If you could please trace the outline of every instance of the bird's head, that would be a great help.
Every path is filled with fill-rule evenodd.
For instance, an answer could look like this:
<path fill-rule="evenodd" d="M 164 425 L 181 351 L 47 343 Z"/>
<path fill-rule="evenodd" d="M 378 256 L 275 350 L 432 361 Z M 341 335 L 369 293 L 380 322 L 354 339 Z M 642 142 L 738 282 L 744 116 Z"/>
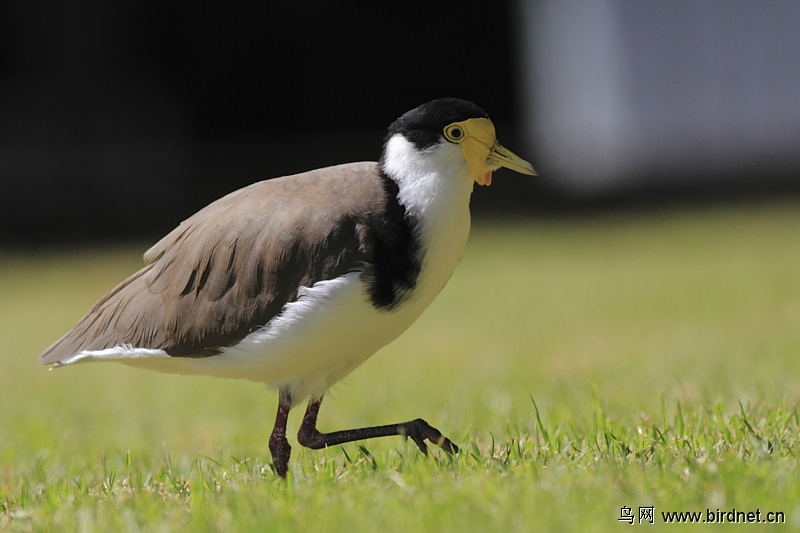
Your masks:
<path fill-rule="evenodd" d="M 399 136 L 412 145 L 416 152 L 444 159 L 450 157 L 460 163 L 466 163 L 472 179 L 480 185 L 491 185 L 493 172 L 502 166 L 527 175 L 537 175 L 531 164 L 497 143 L 494 124 L 482 109 L 468 101 L 452 98 L 443 98 L 426 103 L 404 114 L 390 126 L 384 150 L 384 159 L 393 140 Z"/>

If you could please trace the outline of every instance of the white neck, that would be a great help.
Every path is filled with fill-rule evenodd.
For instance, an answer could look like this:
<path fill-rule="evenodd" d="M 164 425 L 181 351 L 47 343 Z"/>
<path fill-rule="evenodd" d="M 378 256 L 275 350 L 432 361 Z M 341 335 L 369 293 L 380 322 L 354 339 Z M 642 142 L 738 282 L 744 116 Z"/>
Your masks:
<path fill-rule="evenodd" d="M 419 279 L 421 298 L 432 300 L 448 280 L 460 259 L 468 237 L 470 226 L 469 204 L 474 182 L 459 145 L 448 143 L 439 144 L 421 152 L 401 134 L 395 134 L 386 144 L 383 162 L 383 171 L 390 177 L 395 180 L 399 187 L 398 199 L 410 215 L 418 221 L 423 250 L 423 269 Z"/>
<path fill-rule="evenodd" d="M 468 207 L 474 181 L 459 145 L 448 143 L 440 144 L 422 152 L 418 151 L 415 146 L 400 134 L 396 134 L 386 143 L 383 165 L 384 172 L 396 181 L 400 189 L 398 197 L 401 204 L 413 215 L 425 217 L 430 211 L 448 203 Z"/>

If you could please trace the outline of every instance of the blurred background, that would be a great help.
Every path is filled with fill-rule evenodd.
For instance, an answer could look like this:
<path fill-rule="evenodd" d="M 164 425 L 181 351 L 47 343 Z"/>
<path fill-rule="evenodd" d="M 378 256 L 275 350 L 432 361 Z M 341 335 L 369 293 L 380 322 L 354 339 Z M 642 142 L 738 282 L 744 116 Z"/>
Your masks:
<path fill-rule="evenodd" d="M 477 189 L 473 209 L 481 214 L 553 212 L 682 201 L 797 195 L 800 185 L 800 3 L 793 1 L 735 2 L 716 0 L 637 1 L 625 0 L 499 0 L 491 3 L 437 2 L 181 2 L 174 0 L 75 0 L 69 3 L 5 0 L 0 11 L 0 244 L 48 244 L 160 236 L 200 207 L 226 193 L 257 180 L 355 160 L 377 159 L 385 129 L 397 116 L 423 102 L 448 95 L 473 100 L 493 116 L 501 142 L 532 162 L 542 176 L 536 180 L 505 174 L 489 190 Z"/>
<path fill-rule="evenodd" d="M 318 524 L 339 509 L 350 519 L 360 504 L 386 523 L 419 524 L 420 497 L 443 517 L 458 513 L 471 530 L 491 516 L 509 516 L 514 524 L 485 530 L 524 530 L 530 515 L 557 530 L 598 530 L 595 518 L 626 503 L 632 494 L 659 496 L 633 504 L 685 510 L 724 507 L 781 509 L 800 517 L 795 488 L 800 378 L 800 0 L 535 0 L 366 2 L 115 0 L 0 0 L 0 530 L 107 531 L 204 528 L 202 506 L 231 517 L 207 522 L 215 530 L 241 529 L 251 513 L 259 525 L 284 520 L 307 508 Z M 414 448 L 396 438 L 364 443 L 380 465 L 374 474 L 357 446 L 316 453 L 295 448 L 293 465 L 310 474 L 315 490 L 280 491 L 290 498 L 257 498 L 269 458 L 266 446 L 277 397 L 256 383 L 155 374 L 109 364 L 46 372 L 34 359 L 110 289 L 141 266 L 142 251 L 203 205 L 254 181 L 344 162 L 378 159 L 387 125 L 423 101 L 453 95 L 479 103 L 496 122 L 500 142 L 533 163 L 541 177 L 531 178 L 501 170 L 490 188 L 476 187 L 473 197 L 474 228 L 463 260 L 439 298 L 411 329 L 332 390 L 319 424 L 328 431 L 425 417 L 465 447 L 463 481 L 442 484 L 439 470 L 397 483 L 393 466 Z M 217 494 L 177 492 L 173 471 L 195 484 L 209 464 L 247 476 L 248 491 L 234 479 Z M 533 452 L 522 470 L 499 459 L 528 441 Z M 322 473 L 354 457 L 361 465 L 330 484 Z M 364 468 L 377 484 L 342 491 Z M 137 488 L 137 477 L 166 485 L 168 492 Z M 290 435 L 300 422 L 299 412 L 290 417 Z"/>

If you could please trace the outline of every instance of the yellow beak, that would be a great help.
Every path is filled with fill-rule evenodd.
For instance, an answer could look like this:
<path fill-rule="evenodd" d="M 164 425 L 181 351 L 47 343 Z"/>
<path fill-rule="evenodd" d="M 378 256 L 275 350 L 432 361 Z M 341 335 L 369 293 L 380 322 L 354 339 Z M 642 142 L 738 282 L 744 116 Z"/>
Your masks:
<path fill-rule="evenodd" d="M 490 152 L 488 158 L 489 161 L 502 167 L 508 168 L 517 172 L 528 175 L 538 176 L 532 165 L 498 143 L 495 143 Z"/>
<path fill-rule="evenodd" d="M 475 181 L 480 185 L 490 185 L 492 181 L 492 172 L 499 167 L 505 167 L 520 173 L 534 176 L 538 175 L 532 165 L 501 145 L 496 141 L 494 124 L 487 118 L 475 118 L 458 123 L 463 129 L 465 133 L 461 142 L 463 154 Z"/>

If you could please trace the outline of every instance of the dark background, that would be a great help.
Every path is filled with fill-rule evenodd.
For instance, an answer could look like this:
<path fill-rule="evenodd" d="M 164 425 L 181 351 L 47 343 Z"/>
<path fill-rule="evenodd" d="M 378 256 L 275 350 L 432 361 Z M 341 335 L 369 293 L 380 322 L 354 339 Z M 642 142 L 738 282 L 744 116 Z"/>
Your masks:
<path fill-rule="evenodd" d="M 327 2 L 240 2 L 208 3 L 82 0 L 66 3 L 0 2 L 0 227 L 0 240 L 40 242 L 152 235 L 170 228 L 197 209 L 220 195 L 257 180 L 343 162 L 378 159 L 386 126 L 403 112 L 435 97 L 456 96 L 474 101 L 488 110 L 506 139 L 513 137 L 516 112 L 510 27 L 511 9 L 508 2 L 497 2 L 489 9 L 456 2 L 353 3 Z"/>
<path fill-rule="evenodd" d="M 345 162 L 378 159 L 386 126 L 403 112 L 434 98 L 453 96 L 473 100 L 491 115 L 502 143 L 533 163 L 542 176 L 536 180 L 501 171 L 490 189 L 476 188 L 472 209 L 479 214 L 559 213 L 691 201 L 710 201 L 798 194 L 800 110 L 800 64 L 798 60 L 800 3 L 776 2 L 750 9 L 745 3 L 686 1 L 669 4 L 600 0 L 574 3 L 552 0 L 479 2 L 218 2 L 77 0 L 66 3 L 13 0 L 0 3 L 0 244 L 53 244 L 126 238 L 157 238 L 197 209 L 224 194 L 254 181 Z M 755 122 L 757 128 L 747 136 L 740 134 Z M 756 146 L 752 154 L 740 146 Z"/>

